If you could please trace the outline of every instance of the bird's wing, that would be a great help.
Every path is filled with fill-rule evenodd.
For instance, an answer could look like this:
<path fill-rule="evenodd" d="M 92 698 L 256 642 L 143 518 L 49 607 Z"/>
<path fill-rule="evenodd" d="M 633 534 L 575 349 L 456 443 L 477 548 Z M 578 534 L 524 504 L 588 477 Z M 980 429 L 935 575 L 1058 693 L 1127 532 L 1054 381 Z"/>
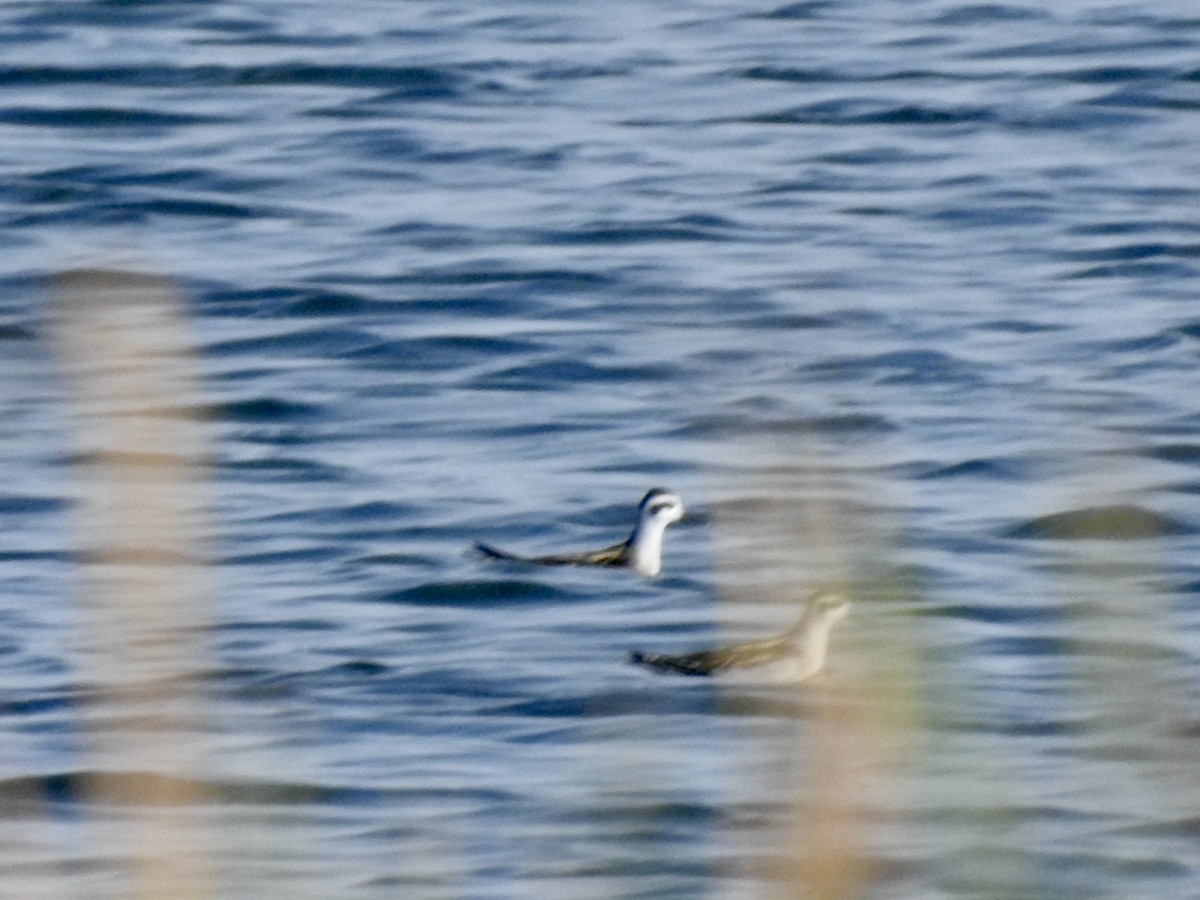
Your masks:
<path fill-rule="evenodd" d="M 711 662 L 711 651 L 700 652 L 682 655 L 669 655 L 635 651 L 630 654 L 630 662 L 658 671 L 694 676 L 707 676 L 712 674 L 715 670 Z"/>
<path fill-rule="evenodd" d="M 577 565 L 620 566 L 628 563 L 629 555 L 629 549 L 628 542 L 624 542 L 599 550 L 594 551 L 537 557 L 534 561 L 549 565 Z"/>
<path fill-rule="evenodd" d="M 628 541 L 601 550 L 586 552 L 545 555 L 529 557 L 513 554 L 484 543 L 476 543 L 476 548 L 479 552 L 492 559 L 550 566 L 567 565 L 621 566 L 628 564 Z"/>
<path fill-rule="evenodd" d="M 790 649 L 787 640 L 781 636 L 735 645 L 728 647 L 675 655 L 634 652 L 631 656 L 632 662 L 657 670 L 688 675 L 705 676 L 736 668 L 747 668 L 772 662 L 786 655 Z"/>

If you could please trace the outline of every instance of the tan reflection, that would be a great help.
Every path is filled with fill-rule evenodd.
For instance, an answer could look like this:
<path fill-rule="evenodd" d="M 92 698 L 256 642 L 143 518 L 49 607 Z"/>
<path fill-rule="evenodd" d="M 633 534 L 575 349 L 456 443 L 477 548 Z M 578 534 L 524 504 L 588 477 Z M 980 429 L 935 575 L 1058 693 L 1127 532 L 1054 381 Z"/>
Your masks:
<path fill-rule="evenodd" d="M 132 861 L 127 875 L 131 897 L 192 899 L 210 895 L 211 873 L 201 817 L 206 796 L 198 773 L 204 709 L 198 681 L 209 592 L 204 570 L 206 484 L 204 436 L 194 370 L 179 297 L 163 278 L 123 272 L 88 270 L 66 273 L 56 282 L 53 315 L 56 346 L 72 403 L 73 472 L 79 503 L 75 519 L 75 545 L 81 552 L 78 586 L 82 610 L 78 650 L 79 672 L 88 689 L 85 710 L 92 773 L 85 786 L 90 811 L 103 818 L 103 842 L 112 858 Z"/>
<path fill-rule="evenodd" d="M 732 875 L 760 882 L 768 897 L 834 900 L 864 896 L 877 876 L 873 861 L 881 808 L 898 808 L 899 774 L 916 739 L 914 645 L 909 641 L 903 614 L 911 600 L 911 588 L 895 575 L 887 526 L 891 511 L 900 508 L 882 484 L 870 486 L 871 473 L 860 465 L 835 465 L 820 452 L 815 438 L 795 437 L 739 447 L 738 458 L 714 482 L 714 508 L 722 618 L 727 627 L 745 631 L 748 621 L 764 622 L 763 629 L 791 621 L 809 592 L 823 585 L 835 586 L 850 599 L 850 613 L 832 634 L 826 671 L 810 682 L 755 691 L 731 682 L 723 692 L 723 708 L 746 721 L 742 790 L 761 799 L 751 802 L 748 824 L 732 820 L 729 827 L 746 867 Z"/>

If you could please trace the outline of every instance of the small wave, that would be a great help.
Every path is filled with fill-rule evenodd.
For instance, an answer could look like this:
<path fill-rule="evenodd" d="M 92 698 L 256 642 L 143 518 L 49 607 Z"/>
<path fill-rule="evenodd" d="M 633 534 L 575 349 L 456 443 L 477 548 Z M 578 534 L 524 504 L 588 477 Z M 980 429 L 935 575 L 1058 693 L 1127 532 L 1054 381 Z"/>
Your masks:
<path fill-rule="evenodd" d="M 430 582 L 409 588 L 388 592 L 377 597 L 378 602 L 393 604 L 450 606 L 489 606 L 516 603 L 551 601 L 571 599 L 567 592 L 546 584 L 530 580 L 511 579 L 507 580 L 475 580 Z"/>
<path fill-rule="evenodd" d="M 969 3 L 950 8 L 930 21 L 931 25 L 959 27 L 974 25 L 993 25 L 999 23 L 1040 19 L 1047 19 L 1052 16 L 1049 12 L 1028 7 L 997 3 Z"/>
<path fill-rule="evenodd" d="M 456 265 L 439 268 L 418 268 L 398 278 L 398 283 L 422 286 L 476 287 L 506 284 L 535 286 L 555 293 L 583 289 L 592 289 L 611 285 L 614 279 L 610 276 L 588 270 L 507 268 L 495 263 L 480 262 L 467 265 Z M 444 301 L 430 301 L 442 308 Z"/>
<path fill-rule="evenodd" d="M 1172 443 L 1153 447 L 1147 450 L 1146 454 L 1153 458 L 1169 462 L 1190 465 L 1200 464 L 1200 444 L 1194 443 Z"/>
<path fill-rule="evenodd" d="M 298 63 L 282 63 L 269 65 L 244 67 L 233 72 L 234 83 L 241 85 L 313 85 L 334 87 L 382 89 L 388 91 L 388 96 L 403 96 L 407 98 L 449 98 L 461 92 L 463 83 L 462 76 L 444 67 L 408 66 L 328 66 Z"/>
<path fill-rule="evenodd" d="M 1175 245 L 1164 242 L 1135 242 L 1097 249 L 1091 249 L 1059 254 L 1060 258 L 1081 262 L 1128 262 L 1159 258 L 1190 258 L 1200 256 L 1200 247 L 1195 244 Z"/>
<path fill-rule="evenodd" d="M 280 311 L 281 315 L 288 317 L 303 317 L 324 316 L 335 317 L 348 316 L 366 311 L 376 305 L 369 298 L 349 292 L 314 289 L 297 291 L 295 297 L 285 302 Z"/>
<path fill-rule="evenodd" d="M 990 107 L 969 106 L 951 107 L 911 104 L 889 105 L 867 100 L 833 100 L 748 116 L 737 121 L 747 124 L 772 125 L 959 125 L 992 122 L 998 118 L 996 110 Z"/>
<path fill-rule="evenodd" d="M 215 411 L 218 418 L 245 423 L 258 423 L 271 424 L 309 419 L 321 414 L 322 410 L 319 406 L 298 401 L 290 401 L 275 397 L 258 397 L 237 401 L 233 401 L 220 405 Z"/>
<path fill-rule="evenodd" d="M 830 0 L 801 0 L 801 2 L 790 3 L 756 15 L 754 17 L 772 20 L 805 21 L 822 18 L 825 14 L 838 7 Z"/>
<path fill-rule="evenodd" d="M 0 324 L 0 342 L 19 341 L 27 341 L 37 339 L 37 332 L 31 327 L 25 325 L 14 323 Z"/>
<path fill-rule="evenodd" d="M 538 243 L 569 246 L 574 245 L 639 244 L 666 241 L 725 241 L 733 239 L 734 223 L 721 218 L 709 216 L 689 216 L 659 221 L 641 221 L 598 223 L 575 229 L 541 232 L 534 236 Z"/>
<path fill-rule="evenodd" d="M 272 216 L 273 212 L 263 208 L 225 201 L 198 199 L 172 198 L 162 198 L 137 202 L 123 202 L 119 204 L 119 211 L 127 215 L 133 213 L 190 217 L 206 217 L 226 219 L 252 219 Z M 113 207 L 97 206 L 102 213 Z"/>
<path fill-rule="evenodd" d="M 1090 267 L 1067 273 L 1062 277 L 1069 280 L 1079 280 L 1121 278 L 1146 278 L 1191 280 L 1197 275 L 1195 266 L 1180 263 L 1117 263 Z"/>
<path fill-rule="evenodd" d="M 890 433 L 898 430 L 898 426 L 885 416 L 863 413 L 849 413 L 841 415 L 834 415 L 804 418 L 773 419 L 730 414 L 699 417 L 677 428 L 671 433 L 676 436 L 727 436 L 733 434 L 823 434 L 829 436 L 840 436 L 863 433 Z"/>
<path fill-rule="evenodd" d="M 507 716 L 517 715 L 538 719 L 565 719 L 613 717 L 642 714 L 654 715 L 669 712 L 673 714 L 693 713 L 710 714 L 714 711 L 715 693 L 707 680 L 699 679 L 696 684 L 688 684 L 689 688 L 701 687 L 705 689 L 654 691 L 623 691 L 532 699 L 527 699 L 497 707 L 488 714 Z"/>
<path fill-rule="evenodd" d="M 806 366 L 803 370 L 806 376 L 831 381 L 855 381 L 870 378 L 881 384 L 978 385 L 982 380 L 974 365 L 941 351 L 913 348 L 860 357 L 831 358 Z"/>
<path fill-rule="evenodd" d="M 751 80 L 775 81 L 787 83 L 807 84 L 835 82 L 845 80 L 844 76 L 825 70 L 789 67 L 763 66 L 753 66 L 736 73 L 739 77 Z"/>
<path fill-rule="evenodd" d="M 496 361 L 505 357 L 531 355 L 542 349 L 539 343 L 509 338 L 497 338 L 474 336 L 447 335 L 376 342 L 370 346 L 357 349 L 346 354 L 348 358 L 363 363 L 387 366 L 391 371 L 439 371 Z"/>
<path fill-rule="evenodd" d="M 0 515 L 13 515 L 36 514 L 61 511 L 66 509 L 69 504 L 64 498 L 47 496 L 3 493 L 0 497 Z"/>
<path fill-rule="evenodd" d="M 379 89 L 402 93 L 408 97 L 445 97 L 457 94 L 465 81 L 460 74 L 444 67 L 343 65 L 322 65 L 284 62 L 264 65 L 236 66 L 213 65 L 175 66 L 164 65 L 83 67 L 30 65 L 0 67 L 0 86 L 87 85 L 135 85 L 142 88 L 223 88 L 239 86 L 317 86 L 362 89 Z"/>
<path fill-rule="evenodd" d="M 384 664 L 369 660 L 353 660 L 330 666 L 317 674 L 325 675 L 348 676 L 355 679 L 364 677 L 371 678 L 382 676 L 390 672 L 390 667 Z"/>
<path fill-rule="evenodd" d="M 978 323 L 976 327 L 981 330 L 992 331 L 1014 334 L 1035 334 L 1044 332 L 1063 331 L 1067 327 L 1062 325 L 1038 322 L 1022 319 L 1000 319 Z"/>
<path fill-rule="evenodd" d="M 219 124 L 227 120 L 221 117 L 162 112 L 138 109 L 109 107 L 69 107 L 54 109 L 21 106 L 0 108 L 0 123 L 23 126 L 66 128 L 150 128 Z"/>
<path fill-rule="evenodd" d="M 653 383 L 670 381 L 676 374 L 675 367 L 665 364 L 627 365 L 598 365 L 573 357 L 568 357 L 530 363 L 503 369 L 485 374 L 471 380 L 470 387 L 477 390 L 537 391 L 563 390 L 573 385 L 646 382 Z"/>
<path fill-rule="evenodd" d="M 298 562 L 311 563 L 340 558 L 344 552 L 340 547 L 327 546 L 309 546 L 293 549 L 233 553 L 221 559 L 221 564 L 228 566 L 266 566 Z"/>
<path fill-rule="evenodd" d="M 989 624 L 1006 625 L 1024 623 L 1039 623 L 1064 621 L 1069 615 L 1071 610 L 1062 605 L 1013 606 L 972 604 L 956 604 L 937 608 L 925 614 L 930 615 Z"/>
<path fill-rule="evenodd" d="M 236 460 L 221 460 L 220 471 L 227 476 L 257 483 L 266 481 L 281 482 L 298 482 L 307 484 L 323 482 L 334 483 L 342 481 L 346 474 L 336 467 L 303 458 L 286 457 L 272 455 L 272 457 Z"/>
<path fill-rule="evenodd" d="M 351 327 L 304 327 L 275 334 L 236 338 L 212 343 L 207 346 L 206 351 L 211 356 L 244 356 L 259 357 L 269 354 L 287 355 L 290 359 L 297 355 L 308 357 L 336 356 L 352 353 L 378 340 L 371 332 Z"/>
<path fill-rule="evenodd" d="M 1026 474 L 1020 465 L 1011 460 L 995 458 L 977 458 L 942 466 L 930 467 L 918 472 L 917 477 L 924 480 L 935 480 L 965 477 L 1007 481 L 1017 481 L 1023 478 Z"/>
<path fill-rule="evenodd" d="M 1117 66 L 1108 65 L 1081 68 L 1053 74 L 1054 78 L 1072 83 L 1091 84 L 1107 84 L 1169 79 L 1176 74 L 1174 70 L 1164 67 L 1134 66 Z"/>
<path fill-rule="evenodd" d="M 1034 518 L 1008 529 L 1004 536 L 1025 539 L 1076 540 L 1084 539 L 1099 540 L 1138 540 L 1190 533 L 1192 529 L 1182 521 L 1138 505 L 1128 504 L 1117 504 L 1071 510 Z"/>

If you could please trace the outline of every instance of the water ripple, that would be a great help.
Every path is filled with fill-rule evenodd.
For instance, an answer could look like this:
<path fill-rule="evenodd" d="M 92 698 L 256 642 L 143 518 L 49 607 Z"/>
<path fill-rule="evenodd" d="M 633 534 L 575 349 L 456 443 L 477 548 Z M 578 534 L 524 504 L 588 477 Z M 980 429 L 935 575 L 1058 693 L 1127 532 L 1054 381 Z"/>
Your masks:
<path fill-rule="evenodd" d="M 1189 750 L 1199 730 L 1189 692 L 1200 670 L 1196 365 L 1197 193 L 1194 158 L 1200 19 L 1183 8 L 1003 2 L 643 4 L 636 9 L 520 3 L 295 4 L 62 1 L 0 4 L 0 150 L 8 175 L 0 187 L 3 492 L 0 496 L 0 668 L 6 741 L 0 860 L 21 896 L 96 896 L 140 869 L 130 832 L 140 805 L 96 802 L 95 785 L 206 798 L 181 819 L 178 847 L 212 847 L 224 873 L 211 892 L 332 896 L 752 896 L 776 873 L 813 874 L 774 851 L 803 822 L 807 845 L 848 847 L 867 894 L 883 896 L 1199 896 Z M 56 329 L 55 273 L 87 266 L 162 270 L 175 279 L 203 399 L 127 405 L 138 430 L 193 416 L 210 436 L 205 530 L 218 565 L 189 612 L 204 619 L 200 678 L 149 686 L 118 712 L 94 664 L 109 573 L 81 554 L 76 494 L 102 453 L 80 441 Z M 629 650 L 772 634 L 811 587 L 833 575 L 856 594 L 820 680 L 787 689 L 653 678 L 626 663 Z M 640 494 L 662 482 L 706 520 L 671 526 L 658 580 L 601 570 L 492 567 L 469 551 L 480 536 L 523 548 L 604 546 L 629 534 Z M 194 711 L 151 755 L 195 740 L 197 765 L 155 766 L 103 748 Z M 146 441 L 147 478 L 111 491 L 111 504 L 136 510 L 177 458 Z M 141 624 L 175 608 L 168 566 L 136 568 L 156 589 Z M 867 828 L 823 833 L 848 815 Z"/>

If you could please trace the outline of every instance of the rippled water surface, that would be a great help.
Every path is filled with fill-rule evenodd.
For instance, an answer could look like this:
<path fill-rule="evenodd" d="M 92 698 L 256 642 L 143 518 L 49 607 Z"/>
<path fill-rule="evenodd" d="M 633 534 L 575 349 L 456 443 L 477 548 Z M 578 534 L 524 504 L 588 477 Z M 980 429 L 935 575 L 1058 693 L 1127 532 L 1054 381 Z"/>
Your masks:
<path fill-rule="evenodd" d="M 0 895 L 27 898 L 167 895 L 138 862 L 151 838 L 169 835 L 196 896 L 675 898 L 716 897 L 1180 897 L 1200 895 L 1197 680 L 1200 657 L 1197 362 L 1200 355 L 1200 13 L 1193 4 L 864 2 L 556 4 L 535 0 L 306 3 L 61 0 L 0 4 L 0 329 L 3 471 L 0 493 Z M 203 424 L 213 565 L 204 591 L 175 583 L 160 559 L 129 566 L 171 608 L 185 606 L 196 659 L 133 698 L 134 712 L 105 714 L 122 657 L 96 668 L 94 521 L 79 513 L 80 470 L 96 463 L 73 343 L 51 338 L 60 273 L 80 269 L 158 273 L 179 288 L 199 387 L 179 400 Z M 783 628 L 813 586 L 844 580 L 855 596 L 819 681 L 788 688 L 657 677 L 627 664 L 630 649 L 682 650 Z M 469 552 L 476 539 L 530 551 L 605 546 L 627 535 L 639 497 L 658 483 L 679 491 L 696 516 L 668 532 L 663 576 L 490 564 Z M 175 420 L 144 399 L 133 411 L 153 434 L 172 434 Z M 110 733 L 143 734 L 162 754 L 113 750 Z"/>

